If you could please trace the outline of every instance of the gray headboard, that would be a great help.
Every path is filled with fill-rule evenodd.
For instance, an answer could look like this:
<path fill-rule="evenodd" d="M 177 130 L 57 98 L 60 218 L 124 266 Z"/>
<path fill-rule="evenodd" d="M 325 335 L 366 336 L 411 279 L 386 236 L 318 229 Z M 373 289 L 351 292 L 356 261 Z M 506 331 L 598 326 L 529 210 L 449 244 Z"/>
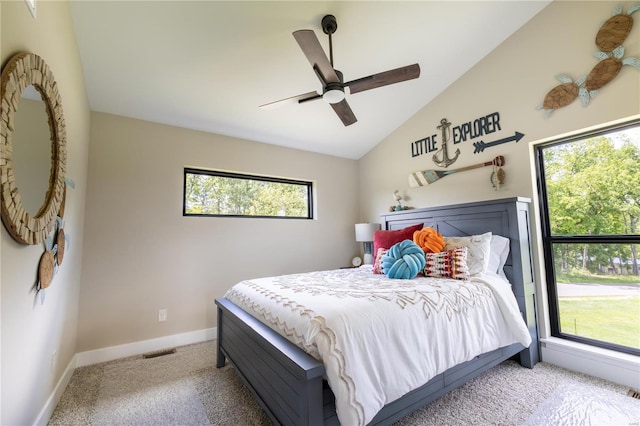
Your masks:
<path fill-rule="evenodd" d="M 535 304 L 535 289 L 530 232 L 529 207 L 530 199 L 519 197 L 511 198 L 401 211 L 381 214 L 382 228 L 389 230 L 399 229 L 419 223 L 436 229 L 444 236 L 463 236 L 480 234 L 488 232 L 510 238 L 510 252 L 504 270 L 510 282 L 524 318 L 531 332 L 533 340 L 537 343 L 537 334 Z"/>

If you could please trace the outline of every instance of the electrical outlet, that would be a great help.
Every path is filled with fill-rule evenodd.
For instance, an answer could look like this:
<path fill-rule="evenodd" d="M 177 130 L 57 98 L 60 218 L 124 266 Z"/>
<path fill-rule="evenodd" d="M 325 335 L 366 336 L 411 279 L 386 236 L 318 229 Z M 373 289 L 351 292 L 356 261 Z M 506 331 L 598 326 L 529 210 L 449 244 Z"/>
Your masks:
<path fill-rule="evenodd" d="M 159 309 L 158 314 L 158 321 L 161 322 L 166 321 L 167 319 L 167 309 L 165 308 L 161 309 Z"/>

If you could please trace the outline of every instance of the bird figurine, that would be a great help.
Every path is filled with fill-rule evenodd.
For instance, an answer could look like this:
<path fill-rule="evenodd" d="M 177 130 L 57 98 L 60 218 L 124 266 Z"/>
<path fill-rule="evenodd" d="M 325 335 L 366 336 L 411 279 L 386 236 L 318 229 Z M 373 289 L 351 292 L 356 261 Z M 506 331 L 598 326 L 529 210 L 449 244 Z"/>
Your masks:
<path fill-rule="evenodd" d="M 399 211 L 403 210 L 403 208 L 401 202 L 403 198 L 400 194 L 399 191 L 400 190 L 395 190 L 393 194 L 394 194 L 394 199 L 395 199 L 397 204 L 395 207 L 395 211 Z"/>

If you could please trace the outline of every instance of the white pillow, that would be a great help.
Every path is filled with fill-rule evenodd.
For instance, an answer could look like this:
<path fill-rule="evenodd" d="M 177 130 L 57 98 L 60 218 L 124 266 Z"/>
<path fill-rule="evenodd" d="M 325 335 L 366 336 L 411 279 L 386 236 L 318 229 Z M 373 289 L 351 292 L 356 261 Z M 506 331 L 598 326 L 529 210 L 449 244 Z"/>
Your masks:
<path fill-rule="evenodd" d="M 487 270 L 489 272 L 496 273 L 506 279 L 506 276 L 503 269 L 510 251 L 510 239 L 497 235 L 492 235 L 490 245 L 490 251 L 489 262 Z"/>
<path fill-rule="evenodd" d="M 452 250 L 459 247 L 467 247 L 468 251 L 467 256 L 467 263 L 469 270 L 469 274 L 473 276 L 488 271 L 488 267 L 491 249 L 491 239 L 492 235 L 491 231 L 484 234 L 461 237 L 444 237 L 445 245 L 443 251 Z"/>

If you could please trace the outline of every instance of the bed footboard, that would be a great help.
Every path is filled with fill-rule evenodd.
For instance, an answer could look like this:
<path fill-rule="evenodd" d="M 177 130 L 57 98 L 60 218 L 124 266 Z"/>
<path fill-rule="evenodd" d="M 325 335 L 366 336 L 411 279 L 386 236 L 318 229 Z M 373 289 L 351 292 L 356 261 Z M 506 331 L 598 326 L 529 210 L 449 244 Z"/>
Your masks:
<path fill-rule="evenodd" d="M 245 384 L 255 396 L 262 407 L 276 424 L 307 425 L 324 425 L 323 404 L 323 376 L 325 371 L 322 363 L 316 360 L 250 315 L 226 299 L 216 299 L 218 313 L 217 338 L 217 368 L 225 366 L 225 357 L 230 359 Z"/>

